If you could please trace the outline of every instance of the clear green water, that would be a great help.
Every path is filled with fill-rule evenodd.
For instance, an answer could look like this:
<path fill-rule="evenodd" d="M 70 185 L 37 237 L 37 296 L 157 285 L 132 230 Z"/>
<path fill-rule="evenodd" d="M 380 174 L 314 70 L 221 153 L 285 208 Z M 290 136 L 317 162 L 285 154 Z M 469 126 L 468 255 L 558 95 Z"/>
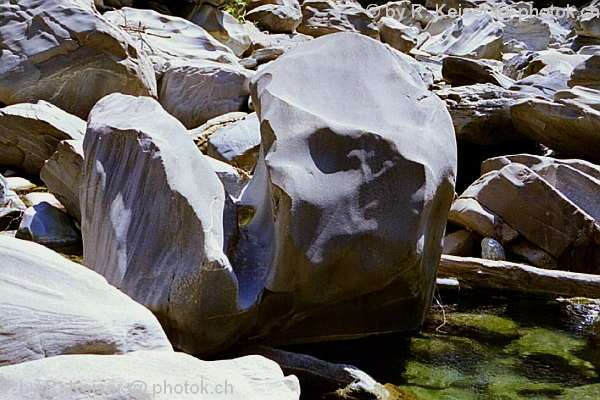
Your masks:
<path fill-rule="evenodd" d="M 597 320 L 600 309 L 600 302 L 586 299 L 559 300 L 481 295 L 464 295 L 454 299 L 444 298 L 442 305 L 434 305 L 423 331 L 409 338 L 402 335 L 387 335 L 358 341 L 297 347 L 290 350 L 308 353 L 329 361 L 352 364 L 364 370 L 382 383 L 394 384 L 418 399 L 567 399 L 571 400 L 600 399 L 600 325 Z"/>

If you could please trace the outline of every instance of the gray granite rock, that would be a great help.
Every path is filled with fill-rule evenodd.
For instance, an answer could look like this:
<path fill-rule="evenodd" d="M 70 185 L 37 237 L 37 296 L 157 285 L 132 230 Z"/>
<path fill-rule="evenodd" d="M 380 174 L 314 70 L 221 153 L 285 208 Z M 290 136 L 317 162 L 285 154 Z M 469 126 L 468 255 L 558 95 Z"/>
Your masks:
<path fill-rule="evenodd" d="M 130 37 L 120 28 L 108 22 L 88 6 L 69 0 L 22 0 L 17 3 L 5 1 L 0 4 L 0 20 L 9 22 L 0 25 L 0 46 L 2 53 L 0 60 L 0 103 L 13 104 L 45 100 L 72 114 L 85 119 L 95 102 L 109 93 L 118 92 L 134 95 L 156 96 L 156 80 L 147 56 L 136 49 Z"/>
<path fill-rule="evenodd" d="M 250 87 L 261 125 L 262 143 L 261 154 L 254 177 L 238 203 L 256 209 L 253 218 L 242 230 L 234 258 L 239 280 L 255 279 L 255 284 L 247 286 L 240 292 L 240 302 L 253 302 L 261 296 L 263 286 L 270 295 L 262 297 L 256 328 L 258 337 L 266 336 L 275 342 L 295 342 L 354 337 L 385 331 L 412 329 L 421 323 L 431 300 L 447 212 L 452 200 L 456 164 L 455 141 L 450 117 L 443 103 L 426 89 L 419 75 L 390 49 L 363 35 L 340 33 L 319 38 L 290 50 L 258 73 Z M 282 321 L 287 321 L 283 332 L 272 332 Z M 282 302 L 290 308 L 284 313 L 280 311 Z M 347 111 L 347 104 L 352 104 L 352 112 Z"/>
<path fill-rule="evenodd" d="M 489 83 L 443 89 L 435 92 L 440 98 L 446 102 L 452 118 L 457 139 L 485 146 L 491 146 L 510 141 L 527 139 L 527 137 L 517 131 L 512 122 L 510 114 L 510 107 L 518 100 L 532 98 L 528 94 L 507 90 Z"/>

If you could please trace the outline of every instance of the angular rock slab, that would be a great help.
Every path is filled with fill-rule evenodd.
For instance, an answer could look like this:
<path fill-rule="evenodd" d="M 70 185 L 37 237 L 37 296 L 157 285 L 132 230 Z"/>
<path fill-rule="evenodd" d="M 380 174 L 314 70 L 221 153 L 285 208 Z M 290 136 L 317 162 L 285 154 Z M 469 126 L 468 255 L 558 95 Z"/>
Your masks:
<path fill-rule="evenodd" d="M 0 6 L 0 20 L 7 22 L 0 26 L 0 46 L 2 53 L 0 60 L 0 102 L 7 104 L 25 103 L 41 99 L 52 103 L 65 111 L 85 119 L 93 105 L 101 98 L 109 93 L 120 92 L 133 95 L 156 96 L 156 80 L 148 59 L 137 51 L 130 38 L 124 31 L 109 23 L 87 7 L 71 0 L 24 0 L 16 2 L 3 2 Z"/>
<path fill-rule="evenodd" d="M 54 194 L 70 215 L 81 221 L 81 215 L 79 199 L 79 188 L 81 173 L 83 166 L 83 140 L 65 140 L 60 142 L 55 153 L 46 162 L 40 173 L 40 177 L 44 182 L 52 194 Z"/>
<path fill-rule="evenodd" d="M 4 399 L 9 400 L 41 398 L 51 400 L 98 398 L 120 400 L 134 399 L 139 400 L 162 399 L 182 400 L 203 399 L 267 399 L 298 400 L 300 393 L 299 381 L 294 375 L 284 376 L 278 364 L 261 356 L 253 355 L 230 360 L 204 361 L 182 353 L 147 351 L 141 351 L 122 355 L 109 356 L 87 355 L 66 355 L 0 368 L 0 388 Z"/>
<path fill-rule="evenodd" d="M 562 154 L 584 159 L 596 163 L 600 163 L 600 91 L 582 87 L 575 87 L 568 90 L 562 90 L 555 93 L 553 102 L 539 99 L 522 100 L 511 106 L 511 117 L 517 130 L 527 136 Z"/>
<path fill-rule="evenodd" d="M 98 274 L 78 264 L 67 260 L 58 254 L 38 244 L 0 235 L 0 287 L 2 294 L 0 298 L 0 366 L 9 365 L 64 354 L 120 354 L 141 350 L 156 350 L 173 351 L 163 330 L 152 313 L 109 284 Z M 5 392 L 1 391 L 3 399 Z"/>
<path fill-rule="evenodd" d="M 147 307 L 155 313 L 175 346 L 190 353 L 201 354 L 217 351 L 234 341 L 243 321 L 243 314 L 237 302 L 238 282 L 225 254 L 230 234 L 236 228 L 235 215 L 222 184 L 203 155 L 196 148 L 186 129 L 153 99 L 113 94 L 99 101 L 90 114 L 87 132 L 83 143 L 84 161 L 80 190 L 85 265 L 106 277 L 108 281 Z M 126 108 L 128 113 L 119 113 Z"/>
<path fill-rule="evenodd" d="M 431 301 L 447 213 L 452 200 L 456 165 L 456 146 L 451 119 L 443 103 L 426 89 L 418 74 L 391 49 L 363 35 L 340 33 L 320 38 L 291 50 L 259 72 L 251 84 L 252 97 L 261 123 L 262 145 L 257 171 L 239 203 L 256 207 L 255 216 L 242 233 L 236 259 L 239 276 L 251 275 L 265 282 L 243 289 L 241 300 L 250 301 L 259 296 L 260 284 L 266 287 L 256 328 L 264 335 L 274 326 L 283 331 L 272 335 L 271 340 L 285 342 L 348 338 L 383 331 L 414 329 L 421 324 Z"/>
<path fill-rule="evenodd" d="M 473 199 L 490 212 L 498 216 L 541 254 L 545 254 L 544 260 L 529 259 L 535 266 L 548 267 L 549 260 L 555 260 L 556 267 L 574 272 L 593 273 L 600 273 L 600 224 L 542 177 L 522 164 L 511 163 L 499 170 L 489 172 L 474 183 L 461 195 L 459 199 Z M 519 248 L 515 249 L 511 242 L 490 234 L 510 250 L 521 253 Z M 517 248 L 524 243 L 516 243 Z M 563 181 L 560 177 L 555 182 Z"/>
<path fill-rule="evenodd" d="M 56 150 L 60 141 L 68 139 L 82 139 L 86 128 L 85 121 L 68 113 L 45 101 L 40 101 L 36 104 L 24 103 L 10 106 L 0 109 L 0 164 L 11 166 L 21 169 L 29 174 L 36 175 L 40 173 L 45 161 L 51 157 Z"/>
<path fill-rule="evenodd" d="M 596 221 L 600 221 L 600 204 L 597 197 L 600 190 L 600 167 L 586 161 L 574 159 L 560 160 L 553 158 L 523 154 L 519 155 L 506 156 L 489 159 L 482 163 L 482 173 L 498 170 L 511 163 L 517 163 L 525 165 L 536 173 L 585 212 Z"/>

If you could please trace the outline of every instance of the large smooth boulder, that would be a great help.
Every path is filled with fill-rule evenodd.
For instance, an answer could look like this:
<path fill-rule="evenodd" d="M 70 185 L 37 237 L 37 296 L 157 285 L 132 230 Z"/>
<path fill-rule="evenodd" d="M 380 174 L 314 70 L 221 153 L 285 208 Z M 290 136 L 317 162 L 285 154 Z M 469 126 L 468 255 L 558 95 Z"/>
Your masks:
<path fill-rule="evenodd" d="M 0 303 L 0 366 L 9 365 L 64 354 L 121 354 L 141 350 L 173 350 L 165 334 L 152 313 L 106 282 L 103 277 L 83 266 L 67 260 L 58 254 L 38 244 L 0 235 L 0 289 L 2 293 Z M 28 377 L 34 379 L 38 375 L 32 375 Z M 6 398 L 4 390 L 1 397 Z M 2 367 L 0 371 L 7 371 Z"/>
<path fill-rule="evenodd" d="M 206 30 L 195 24 L 182 18 L 164 15 L 152 10 L 137 9 L 125 7 L 119 10 L 104 13 L 103 18 L 120 27 L 128 33 L 131 41 L 139 51 L 145 53 L 150 60 L 158 77 L 165 71 L 168 62 L 177 61 L 212 61 L 227 64 L 237 64 L 237 58 L 231 49 L 214 38 Z"/>
<path fill-rule="evenodd" d="M 446 102 L 452 118 L 457 139 L 464 140 L 480 145 L 491 146 L 509 141 L 526 139 L 526 137 L 517 131 L 513 125 L 510 115 L 510 107 L 518 100 L 532 98 L 530 95 L 504 89 L 491 83 L 443 89 L 435 92 L 440 98 Z"/>
<path fill-rule="evenodd" d="M 86 128 L 85 121 L 66 112 L 51 104 L 44 101 L 40 101 L 35 104 L 27 103 L 17 104 L 0 109 L 0 164 L 11 166 L 21 169 L 30 174 L 35 175 L 39 174 L 46 160 L 50 158 L 56 150 L 60 141 L 68 139 L 82 139 Z"/>
<path fill-rule="evenodd" d="M 229 112 L 246 110 L 249 96 L 249 82 L 254 72 L 245 69 L 239 65 L 231 65 L 208 61 L 191 63 L 187 61 L 173 61 L 166 64 L 164 73 L 159 85 L 159 101 L 165 110 L 178 119 L 189 129 L 196 128 L 210 119 Z"/>
<path fill-rule="evenodd" d="M 85 265 L 106 277 L 108 281 L 155 313 L 175 346 L 190 353 L 203 354 L 217 351 L 234 342 L 246 316 L 237 301 L 238 281 L 224 252 L 236 227 L 235 211 L 221 183 L 207 160 L 197 149 L 184 126 L 168 113 L 154 99 L 114 94 L 101 99 L 91 112 L 84 141 L 84 167 L 81 178 L 80 197 Z"/>
<path fill-rule="evenodd" d="M 291 50 L 259 72 L 251 84 L 252 97 L 261 123 L 262 145 L 255 176 L 237 204 L 255 208 L 254 217 L 242 231 L 234 258 L 239 277 L 255 280 L 255 284 L 245 286 L 240 293 L 240 302 L 253 302 L 262 297 L 256 326 L 257 334 L 275 342 L 293 342 L 349 338 L 373 333 L 414 329 L 422 323 L 431 302 L 446 217 L 453 195 L 456 166 L 456 146 L 451 119 L 443 103 L 426 88 L 418 74 L 392 49 L 361 34 L 339 33 L 320 38 Z"/>
<path fill-rule="evenodd" d="M 428 39 L 419 49 L 434 55 L 442 55 L 442 54 L 466 57 L 478 59 L 493 59 L 500 60 L 503 46 L 502 31 L 502 25 L 494 20 L 491 14 L 487 13 L 483 16 L 479 15 L 474 16 L 467 14 L 456 20 L 442 33 Z"/>
<path fill-rule="evenodd" d="M 522 100 L 511 106 L 511 117 L 515 126 L 519 132 L 533 139 L 562 154 L 584 159 L 596 163 L 600 163 L 600 136 L 597 132 L 600 128 L 600 91 L 582 87 L 575 87 L 568 90 L 562 90 L 555 93 L 553 101 L 538 99 Z"/>
<path fill-rule="evenodd" d="M 301 5 L 303 18 L 301 24 L 297 27 L 298 32 L 315 37 L 321 36 L 338 32 L 354 32 L 363 34 L 376 39 L 380 39 L 377 27 L 372 15 L 365 10 L 354 0 L 343 0 L 339 1 L 327 0 L 305 0 Z"/>
<path fill-rule="evenodd" d="M 83 140 L 65 140 L 60 142 L 55 153 L 46 162 L 40 172 L 40 177 L 46 185 L 49 191 L 56 196 L 56 197 L 65 208 L 68 213 L 79 221 L 81 220 L 81 214 L 79 200 L 79 190 L 81 171 L 83 167 Z"/>
<path fill-rule="evenodd" d="M 129 35 L 104 19 L 97 13 L 75 1 L 69 0 L 22 0 L 17 3 L 4 1 L 0 6 L 0 20 L 5 21 L 0 27 L 0 103 L 11 104 L 47 100 L 65 111 L 85 119 L 95 102 L 109 93 L 120 92 L 133 95 L 156 96 L 156 80 L 148 59 L 136 49 Z"/>
<path fill-rule="evenodd" d="M 123 355 L 66 355 L 0 368 L 0 388 L 4 388 L 2 396 L 6 400 L 39 399 L 56 400 L 97 398 L 119 400 L 144 400 L 159 399 L 182 400 L 204 399 L 215 400 L 225 398 L 236 400 L 262 400 L 266 399 L 297 400 L 300 395 L 300 384 L 295 376 L 284 376 L 279 366 L 274 362 L 258 355 L 248 356 L 229 360 L 203 361 L 183 353 L 146 351 L 140 351 Z"/>

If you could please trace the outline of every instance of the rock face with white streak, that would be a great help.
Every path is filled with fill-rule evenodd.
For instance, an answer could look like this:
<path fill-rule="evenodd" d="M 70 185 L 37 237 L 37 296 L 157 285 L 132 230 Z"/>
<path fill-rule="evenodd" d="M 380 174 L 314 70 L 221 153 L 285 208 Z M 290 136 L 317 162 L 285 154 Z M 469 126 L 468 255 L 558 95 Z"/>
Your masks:
<path fill-rule="evenodd" d="M 44 101 L 40 101 L 36 104 L 24 103 L 10 106 L 0 109 L 0 163 L 7 166 L 11 166 L 21 169 L 30 174 L 38 174 L 43 166 L 45 161 L 51 157 L 57 148 L 60 141 L 68 139 L 82 139 L 86 128 L 85 121 L 63 111 L 57 107 Z"/>
<path fill-rule="evenodd" d="M 12 104 L 36 101 L 40 99 L 48 101 L 68 112 L 85 119 L 95 102 L 107 94 L 117 91 L 133 95 L 156 96 L 156 82 L 150 63 L 144 55 L 138 52 L 129 36 L 113 25 L 108 23 L 97 13 L 75 1 L 69 0 L 25 0 L 17 2 L 3 2 L 0 6 L 0 20 L 11 22 L 0 25 L 0 103 Z"/>
<path fill-rule="evenodd" d="M 236 340 L 246 315 L 237 303 L 238 281 L 224 252 L 236 227 L 235 211 L 222 185 L 206 159 L 196 148 L 185 127 L 162 109 L 159 103 L 152 99 L 113 94 L 99 101 L 91 112 L 84 142 L 84 169 L 82 173 L 80 192 L 85 265 L 106 277 L 108 281 L 155 313 L 175 346 L 192 354 L 204 354 L 222 349 Z M 127 114 L 119 113 L 120 108 L 129 110 Z"/>
<path fill-rule="evenodd" d="M 177 118 L 189 129 L 196 128 L 210 119 L 226 113 L 246 110 L 249 96 L 249 82 L 254 73 L 238 65 L 230 65 L 208 61 L 202 62 L 173 61 L 166 64 L 164 73 L 159 86 L 159 102 L 169 113 Z"/>
<path fill-rule="evenodd" d="M 419 75 L 389 48 L 363 35 L 340 33 L 323 37 L 291 50 L 259 72 L 251 86 L 253 100 L 261 123 L 262 147 L 256 173 L 239 203 L 256 209 L 254 217 L 244 229 L 234 257 L 239 279 L 247 282 L 240 295 L 240 302 L 253 302 L 260 298 L 263 285 L 268 296 L 263 295 L 256 327 L 258 333 L 276 342 L 309 341 L 353 337 L 378 332 L 412 329 L 420 325 L 430 304 L 447 212 L 452 201 L 456 166 L 456 146 L 450 117 L 443 103 L 426 89 Z M 268 332 L 284 322 L 282 332 Z M 250 278 L 257 283 L 248 286 Z"/>
<path fill-rule="evenodd" d="M 301 33 L 316 37 L 338 32 L 353 32 L 360 33 L 379 40 L 379 35 L 377 27 L 370 13 L 364 10 L 356 1 L 352 0 L 333 1 L 331 0 L 305 0 L 302 4 L 302 11 L 303 19 L 297 30 Z"/>
<path fill-rule="evenodd" d="M 480 145 L 491 146 L 509 141 L 526 139 L 526 137 L 517 131 L 513 125 L 510 115 L 510 108 L 517 100 L 531 98 L 532 96 L 504 89 L 489 83 L 443 89 L 435 92 L 441 99 L 445 101 L 452 117 L 457 139 L 464 140 Z"/>
<path fill-rule="evenodd" d="M 511 106 L 511 117 L 515 126 L 519 132 L 545 145 L 551 149 L 570 156 L 585 159 L 592 162 L 600 163 L 600 137 L 597 133 L 600 128 L 600 91 L 582 87 L 575 87 L 568 90 L 562 90 L 555 93 L 553 101 L 537 99 L 522 100 Z"/>
<path fill-rule="evenodd" d="M 478 59 L 493 59 L 500 60 L 503 46 L 503 42 L 502 35 L 503 31 L 500 23 L 495 21 L 488 13 L 484 16 L 469 16 L 465 15 L 453 22 L 443 33 L 428 39 L 419 49 L 426 52 L 436 55 L 442 54 L 468 57 Z"/>
<path fill-rule="evenodd" d="M 120 354 L 141 350 L 172 350 L 165 334 L 155 317 L 146 309 L 110 285 L 98 274 L 57 254 L 41 245 L 0 235 L 0 288 L 2 293 L 0 304 L 0 367 L 63 354 Z M 33 374 L 28 377 L 34 379 L 39 375 Z M 3 381 L 0 377 L 0 388 Z M 6 392 L 2 391 L 3 399 Z"/>
<path fill-rule="evenodd" d="M 202 399 L 261 400 L 265 399 L 298 400 L 300 395 L 300 386 L 297 378 L 292 375 L 286 377 L 276 363 L 261 356 L 253 355 L 230 360 L 204 361 L 182 353 L 168 352 L 140 351 L 120 356 L 76 355 L 66 355 L 0 368 L 0 386 L 5 400 L 37 399 L 58 400 L 69 399 L 82 400 L 94 397 L 105 399 L 122 400 L 134 399 L 139 400 L 161 399 L 182 400 Z"/>
<path fill-rule="evenodd" d="M 59 143 L 57 150 L 50 159 L 48 159 L 40 172 L 40 177 L 44 182 L 50 191 L 63 205 L 68 213 L 79 221 L 81 220 L 81 215 L 79 199 L 79 188 L 81 172 L 83 165 L 83 140 L 66 140 Z"/>

